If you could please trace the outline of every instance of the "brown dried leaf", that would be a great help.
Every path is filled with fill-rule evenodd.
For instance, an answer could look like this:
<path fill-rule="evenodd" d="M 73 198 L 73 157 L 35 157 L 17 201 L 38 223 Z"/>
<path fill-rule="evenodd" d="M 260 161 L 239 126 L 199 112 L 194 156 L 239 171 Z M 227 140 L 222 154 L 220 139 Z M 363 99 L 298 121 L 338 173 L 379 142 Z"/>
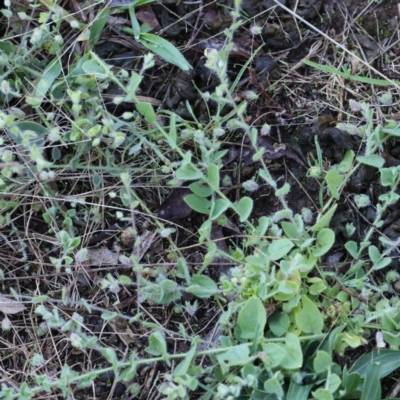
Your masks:
<path fill-rule="evenodd" d="M 267 137 L 262 139 L 258 145 L 259 148 L 265 148 L 265 152 L 263 156 L 264 159 L 274 160 L 283 157 L 287 157 L 291 158 L 301 165 L 305 166 L 304 162 L 287 146 L 282 143 L 278 143 L 271 138 Z M 245 149 L 242 154 L 242 160 L 246 166 L 252 165 L 256 162 L 253 161 L 253 156 L 256 152 L 252 149 Z"/>
<path fill-rule="evenodd" d="M 163 219 L 168 220 L 183 218 L 187 217 L 192 211 L 192 210 L 187 204 L 184 200 L 185 196 L 186 196 L 192 193 L 190 189 L 186 188 L 177 188 L 173 189 L 170 195 L 162 204 L 159 209 L 158 213 L 158 217 Z"/>
<path fill-rule="evenodd" d="M 135 336 L 130 328 L 128 324 L 128 321 L 120 317 L 117 317 L 113 320 L 109 320 L 109 324 L 125 345 L 128 346 L 135 343 Z"/>
<path fill-rule="evenodd" d="M 156 233 L 147 230 L 145 231 L 144 231 L 140 238 L 140 244 L 134 248 L 132 254 L 136 256 L 139 261 L 142 259 L 144 255 L 148 250 L 153 242 L 154 236 L 155 238 Z"/>
<path fill-rule="evenodd" d="M 110 251 L 106 246 L 100 247 L 102 248 L 87 249 L 88 251 L 88 257 L 90 261 L 90 265 L 95 265 L 114 264 L 118 264 L 119 253 L 117 252 Z"/>
<path fill-rule="evenodd" d="M 136 16 L 139 21 L 147 24 L 151 27 L 154 32 L 157 32 L 161 30 L 161 27 L 158 21 L 156 16 L 153 11 L 150 5 L 149 5 L 141 7 L 137 12 L 136 10 Z"/>
<path fill-rule="evenodd" d="M 3 296 L 0 296 L 0 311 L 4 313 L 5 314 L 16 314 L 25 310 L 26 308 L 22 303 L 12 300 Z"/>

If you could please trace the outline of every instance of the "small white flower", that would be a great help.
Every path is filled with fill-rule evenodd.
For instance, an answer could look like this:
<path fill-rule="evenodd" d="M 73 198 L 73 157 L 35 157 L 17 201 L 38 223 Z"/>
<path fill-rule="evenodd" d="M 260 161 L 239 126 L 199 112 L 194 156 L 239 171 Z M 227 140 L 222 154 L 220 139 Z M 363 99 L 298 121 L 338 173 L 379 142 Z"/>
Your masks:
<path fill-rule="evenodd" d="M 376 345 L 378 349 L 385 348 L 386 346 L 386 344 L 384 340 L 383 335 L 381 331 L 377 331 L 375 336 L 376 344 Z"/>

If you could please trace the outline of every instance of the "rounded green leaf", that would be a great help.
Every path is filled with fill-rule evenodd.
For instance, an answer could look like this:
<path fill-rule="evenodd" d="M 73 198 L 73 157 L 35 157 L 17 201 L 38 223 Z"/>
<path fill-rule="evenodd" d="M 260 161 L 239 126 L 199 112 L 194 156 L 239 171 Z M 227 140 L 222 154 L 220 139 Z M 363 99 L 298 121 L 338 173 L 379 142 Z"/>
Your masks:
<path fill-rule="evenodd" d="M 253 201 L 251 198 L 247 197 L 242 197 L 238 203 L 235 203 L 235 207 L 237 212 L 239 215 L 240 222 L 244 222 L 247 220 L 251 213 L 253 206 Z"/>
<path fill-rule="evenodd" d="M 184 201 L 195 211 L 205 214 L 209 214 L 211 202 L 207 199 L 203 197 L 200 197 L 194 194 L 191 194 L 184 197 Z"/>
<path fill-rule="evenodd" d="M 204 174 L 191 163 L 190 163 L 183 165 L 177 169 L 176 174 L 176 178 L 182 180 L 195 180 L 200 179 L 203 175 Z"/>
<path fill-rule="evenodd" d="M 229 202 L 224 199 L 217 199 L 214 204 L 214 206 L 210 215 L 210 218 L 213 220 L 217 219 L 222 213 L 226 211 L 226 210 L 229 206 Z"/>
<path fill-rule="evenodd" d="M 203 182 L 195 182 L 190 185 L 189 186 L 190 190 L 195 194 L 200 197 L 210 197 L 213 192 L 213 191 L 207 183 Z"/>
<path fill-rule="evenodd" d="M 318 246 L 317 248 L 313 250 L 313 255 L 317 257 L 320 257 L 328 252 L 331 248 L 335 241 L 335 234 L 331 229 L 325 228 L 318 233 L 317 238 L 317 242 Z"/>
<path fill-rule="evenodd" d="M 285 238 L 283 239 L 277 239 L 272 242 L 269 246 L 268 248 L 268 252 L 270 256 L 270 259 L 275 261 L 280 259 L 289 253 L 294 246 L 293 242 L 290 240 Z"/>
<path fill-rule="evenodd" d="M 305 333 L 321 333 L 323 326 L 324 321 L 322 315 L 320 311 L 313 301 L 310 300 L 307 296 L 303 295 L 302 298 L 302 307 L 300 311 L 296 313 L 295 318 L 297 324 L 300 329 Z"/>
<path fill-rule="evenodd" d="M 297 369 L 301 367 L 303 363 L 303 355 L 299 339 L 294 333 L 288 333 L 285 340 L 285 356 L 282 361 L 280 365 L 285 369 Z"/>
<path fill-rule="evenodd" d="M 241 337 L 250 339 L 254 338 L 257 330 L 262 334 L 264 330 L 266 323 L 267 318 L 266 315 L 266 311 L 263 304 L 259 298 L 254 296 L 247 300 L 243 308 L 240 310 L 238 318 L 238 324 L 241 330 Z"/>

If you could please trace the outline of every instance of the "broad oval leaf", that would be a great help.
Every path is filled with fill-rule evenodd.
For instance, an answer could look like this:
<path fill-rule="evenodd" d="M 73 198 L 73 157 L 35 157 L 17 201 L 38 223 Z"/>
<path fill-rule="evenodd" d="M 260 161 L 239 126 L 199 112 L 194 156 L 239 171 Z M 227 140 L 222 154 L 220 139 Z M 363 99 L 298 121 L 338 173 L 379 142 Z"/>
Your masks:
<path fill-rule="evenodd" d="M 238 318 L 238 324 L 241 330 L 241 337 L 251 339 L 255 337 L 257 331 L 262 334 L 264 330 L 267 318 L 266 315 L 266 311 L 262 302 L 256 295 L 247 300 L 243 308 L 240 310 Z"/>
<path fill-rule="evenodd" d="M 224 199 L 217 199 L 214 204 L 214 206 L 210 215 L 210 218 L 213 220 L 217 219 L 222 213 L 226 211 L 226 210 L 229 206 L 229 202 Z"/>
<path fill-rule="evenodd" d="M 317 240 L 318 248 L 314 249 L 313 254 L 314 256 L 319 257 L 320 257 L 328 252 L 331 248 L 335 241 L 335 234 L 331 229 L 325 228 L 319 232 L 317 236 Z"/>
<path fill-rule="evenodd" d="M 220 182 L 219 173 L 219 168 L 214 164 L 212 164 L 208 166 L 207 176 L 210 186 L 214 188 L 215 189 L 219 188 L 219 180 Z"/>
<path fill-rule="evenodd" d="M 85 73 L 89 75 L 93 75 L 97 77 L 99 79 L 104 79 L 108 77 L 109 75 L 109 71 L 103 68 L 103 66 L 98 63 L 94 58 L 83 63 L 82 68 Z"/>
<path fill-rule="evenodd" d="M 317 306 L 307 296 L 303 295 L 302 298 L 302 309 L 296 313 L 295 317 L 297 325 L 303 332 L 308 333 L 321 333 L 323 326 L 324 321 L 321 313 Z"/>
<path fill-rule="evenodd" d="M 195 180 L 200 179 L 203 175 L 203 173 L 191 163 L 190 163 L 183 165 L 177 169 L 176 174 L 176 178 L 182 180 Z"/>
<path fill-rule="evenodd" d="M 285 339 L 285 356 L 282 361 L 280 365 L 285 369 L 297 369 L 301 367 L 303 363 L 303 355 L 299 339 L 294 333 L 288 333 Z"/>
<path fill-rule="evenodd" d="M 288 239 L 285 238 L 281 239 L 277 239 L 275 240 L 269 245 L 268 250 L 269 255 L 271 260 L 278 260 L 287 255 L 294 246 L 293 242 Z"/>
<path fill-rule="evenodd" d="M 253 201 L 251 198 L 247 197 L 242 197 L 238 203 L 235 203 L 235 207 L 237 212 L 239 215 L 240 222 L 244 222 L 247 220 L 251 213 L 253 206 Z"/>
<path fill-rule="evenodd" d="M 372 155 L 364 156 L 359 156 L 357 157 L 357 161 L 370 166 L 378 168 L 382 168 L 385 163 L 385 159 L 377 154 L 370 154 Z"/>
<path fill-rule="evenodd" d="M 195 182 L 190 185 L 189 186 L 190 190 L 195 194 L 200 197 L 210 197 L 213 192 L 213 191 L 207 183 L 198 181 L 199 182 Z"/>
<path fill-rule="evenodd" d="M 190 286 L 186 290 L 186 292 L 191 293 L 200 298 L 205 298 L 210 297 L 214 294 L 218 292 L 218 288 L 215 282 L 211 278 L 201 275 L 194 275 Z"/>
<path fill-rule="evenodd" d="M 205 214 L 209 214 L 211 202 L 207 199 L 203 197 L 200 197 L 194 194 L 191 194 L 184 197 L 184 201 L 195 211 Z"/>
<path fill-rule="evenodd" d="M 340 198 L 339 190 L 344 180 L 344 176 L 338 173 L 338 171 L 334 169 L 330 169 L 332 170 L 329 170 L 325 177 L 329 190 L 330 191 L 333 198 L 338 199 Z"/>

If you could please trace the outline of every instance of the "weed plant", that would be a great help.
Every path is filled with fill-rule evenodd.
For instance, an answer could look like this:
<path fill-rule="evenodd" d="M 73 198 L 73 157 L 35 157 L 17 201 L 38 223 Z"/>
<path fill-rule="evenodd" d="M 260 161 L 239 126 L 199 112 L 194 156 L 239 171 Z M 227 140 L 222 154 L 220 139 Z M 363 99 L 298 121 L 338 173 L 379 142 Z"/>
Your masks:
<path fill-rule="evenodd" d="M 320 150 L 310 165 L 308 177 L 320 180 L 320 212 L 314 215 L 309 208 L 294 214 L 286 200 L 292 188 L 288 182 L 279 185 L 269 171 L 259 137 L 269 134 L 270 126 L 254 127 L 246 122 L 247 101 L 236 102 L 232 93 L 250 61 L 244 66 L 235 82 L 228 81 L 228 60 L 236 30 L 241 25 L 240 2 L 236 0 L 224 50 L 206 50 L 207 65 L 221 81 L 213 93 L 202 93 L 203 101 L 210 111 L 208 122 L 189 122 L 170 111 L 155 111 L 152 105 L 140 96 L 139 87 L 147 71 L 154 66 L 154 53 L 144 55 L 139 72 L 114 68 L 95 53 L 94 48 L 105 25 L 110 9 L 101 10 L 91 25 L 84 26 L 54 2 L 42 1 L 49 11 L 38 13 L 31 2 L 29 15 L 19 14 L 26 32 L 18 34 L 19 46 L 9 37 L 0 42 L 1 127 L 0 226 L 12 236 L 13 262 L 0 267 L 4 288 L 1 303 L 21 307 L 31 344 L 24 344 L 22 354 L 13 349 L 18 358 L 25 357 L 24 369 L 17 373 L 6 368 L 13 354 L 3 348 L 1 398 L 23 400 L 52 397 L 76 398 L 75 392 L 97 386 L 99 378 L 112 370 L 114 383 L 123 382 L 132 398 L 140 392 L 138 372 L 161 364 L 165 374 L 156 384 L 163 399 L 356 399 L 381 400 L 381 380 L 400 366 L 400 299 L 390 285 L 399 279 L 397 271 L 388 271 L 388 280 L 373 279 L 377 271 L 389 269 L 400 240 L 381 236 L 372 242 L 381 227 L 386 210 L 399 201 L 400 166 L 384 168 L 383 145 L 400 137 L 400 127 L 394 120 L 377 125 L 371 104 L 351 100 L 351 110 L 363 123 L 353 124 L 350 120 L 337 126 L 363 141 L 359 154 L 347 150 L 341 163 L 325 167 Z M 335 244 L 335 232 L 329 227 L 339 205 L 344 202 L 343 187 L 363 164 L 377 168 L 384 191 L 376 200 L 376 216 L 360 243 L 351 239 L 356 227 L 348 223 L 346 268 L 324 269 L 324 259 Z M 135 248 L 144 243 L 143 226 L 158 235 L 169 254 L 170 265 L 150 265 L 136 255 L 120 252 L 118 265 L 93 275 L 89 267 L 88 232 L 108 219 L 130 224 Z M 193 265 L 174 241 L 175 225 L 156 217 L 151 211 L 152 187 L 179 187 L 185 183 L 191 191 L 184 201 L 205 219 L 197 232 L 197 247 L 204 249 L 201 261 Z M 259 166 L 252 180 L 242 183 L 248 194 L 233 202 L 223 190 L 220 173 L 227 150 L 223 140 L 232 132 L 243 134 Z M 216 337 L 212 342 L 182 323 L 174 330 L 147 314 L 145 304 L 168 308 L 187 317 L 195 315 L 203 298 L 217 305 Z M 121 350 L 92 333 L 85 314 L 97 313 L 106 322 L 123 320 L 147 337 L 144 349 L 133 343 Z M 129 8 L 134 39 L 170 62 L 166 53 L 175 52 L 175 63 L 184 70 L 190 67 L 180 53 L 138 25 L 134 7 L 150 1 L 137 1 Z M 250 194 L 261 185 L 268 185 L 280 206 L 278 212 L 253 219 L 253 200 Z M 213 224 L 224 226 L 236 217 L 244 236 L 226 252 L 211 238 Z M 100 94 L 113 83 L 123 90 L 113 103 L 134 102 L 135 110 L 117 117 L 106 108 Z M 35 291 L 23 292 L 13 278 L 15 262 L 38 283 Z M 230 271 L 215 282 L 207 272 L 218 255 L 233 265 Z M 351 350 L 365 347 L 372 340 L 374 349 L 346 366 L 338 362 Z M 28 240 L 30 219 L 39 217 L 46 223 L 43 236 Z M 118 311 L 122 291 L 137 296 L 129 316 Z M 9 308 L 2 306 L 4 335 L 18 332 Z M 84 273 L 92 279 L 90 297 L 81 295 L 76 280 Z M 372 202 L 365 194 L 353 197 L 359 209 Z M 24 240 L 17 229 L 22 214 L 27 224 Z M 75 33 L 72 41 L 64 35 L 66 22 Z M 178 351 L 171 341 L 187 344 L 186 351 Z M 2 14 L 11 19 L 17 11 L 9 7 Z M 74 366 L 74 354 L 79 354 L 85 362 Z M 42 279 L 49 279 L 48 291 L 42 292 Z M 192 294 L 197 300 L 184 301 L 186 294 Z M 52 350 L 45 353 L 42 342 Z"/>

